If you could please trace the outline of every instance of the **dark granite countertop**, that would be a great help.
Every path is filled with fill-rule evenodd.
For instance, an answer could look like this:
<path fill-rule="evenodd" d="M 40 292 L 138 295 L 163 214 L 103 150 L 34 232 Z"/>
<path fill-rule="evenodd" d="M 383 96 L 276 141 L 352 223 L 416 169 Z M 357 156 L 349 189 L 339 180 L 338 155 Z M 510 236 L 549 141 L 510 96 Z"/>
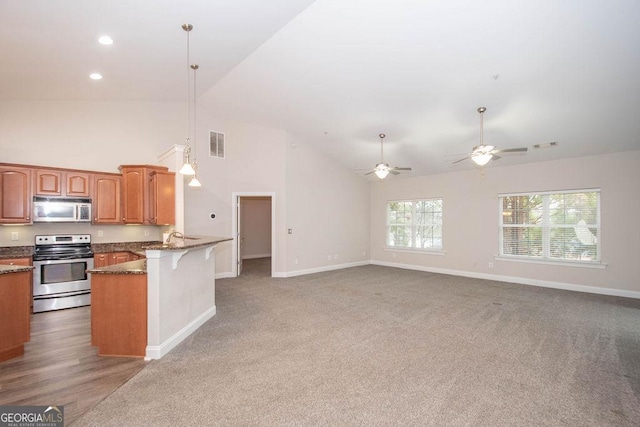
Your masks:
<path fill-rule="evenodd" d="M 95 253 L 128 251 L 145 255 L 145 250 L 155 250 L 178 251 L 205 247 L 232 240 L 233 238 L 201 236 L 188 236 L 184 238 L 171 237 L 171 243 L 151 242 L 141 242 L 102 244 L 97 248 L 93 249 Z M 133 261 L 102 267 L 94 268 L 86 271 L 93 274 L 146 274 L 146 259 Z"/>
<path fill-rule="evenodd" d="M 32 266 L 12 265 L 0 265 L 0 274 L 7 274 L 19 272 L 30 271 L 34 268 Z"/>
<path fill-rule="evenodd" d="M 100 267 L 88 270 L 87 271 L 88 273 L 97 274 L 147 274 L 146 265 L 146 259 L 140 259 L 142 260 L 131 261 L 108 266 Z"/>
<path fill-rule="evenodd" d="M 146 250 L 159 250 L 178 251 L 186 249 L 194 249 L 233 240 L 232 238 L 222 237 L 200 236 L 185 236 L 184 238 L 176 237 L 172 237 L 170 243 L 155 243 L 147 245 L 143 245 L 142 248 Z"/>
<path fill-rule="evenodd" d="M 4 247 L 0 247 L 0 258 L 6 259 L 13 258 L 17 258 L 30 257 L 33 255 L 34 245 L 30 246 L 24 246 Z"/>
<path fill-rule="evenodd" d="M 127 242 L 105 243 L 93 243 L 91 246 L 94 253 L 95 254 L 117 252 L 131 252 L 143 256 L 145 255 L 145 251 L 143 248 L 150 245 L 158 245 L 163 244 L 159 241 L 148 241 L 146 242 Z"/>

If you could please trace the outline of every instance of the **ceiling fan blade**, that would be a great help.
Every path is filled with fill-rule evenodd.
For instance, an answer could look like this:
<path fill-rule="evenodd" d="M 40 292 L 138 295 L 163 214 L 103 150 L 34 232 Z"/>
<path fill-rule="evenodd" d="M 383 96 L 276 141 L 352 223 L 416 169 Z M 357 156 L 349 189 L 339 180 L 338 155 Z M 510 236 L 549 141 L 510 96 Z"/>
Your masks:
<path fill-rule="evenodd" d="M 393 169 L 390 169 L 389 172 L 390 174 L 394 175 L 398 175 L 401 173 Z"/>
<path fill-rule="evenodd" d="M 493 154 L 491 160 L 492 161 L 498 160 L 501 159 L 501 156 L 499 156 L 495 154 Z"/>
<path fill-rule="evenodd" d="M 373 174 L 375 171 L 371 171 L 369 172 L 364 174 L 365 176 Z"/>
<path fill-rule="evenodd" d="M 393 170 L 400 171 L 410 171 L 413 169 L 410 167 L 394 167 Z"/>
<path fill-rule="evenodd" d="M 452 164 L 456 164 L 468 159 L 470 157 L 465 157 L 461 159 L 456 161 L 452 162 Z"/>
<path fill-rule="evenodd" d="M 527 152 L 528 150 L 528 148 L 524 147 L 522 148 L 502 149 L 493 150 L 492 153 L 502 153 L 521 152 Z"/>

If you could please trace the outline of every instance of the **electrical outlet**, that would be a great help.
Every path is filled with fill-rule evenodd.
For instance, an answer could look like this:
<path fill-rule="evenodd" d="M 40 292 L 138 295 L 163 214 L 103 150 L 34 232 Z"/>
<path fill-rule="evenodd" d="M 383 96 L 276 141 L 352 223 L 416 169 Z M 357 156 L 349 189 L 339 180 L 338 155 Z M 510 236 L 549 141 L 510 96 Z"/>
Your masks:
<path fill-rule="evenodd" d="M 294 260 L 294 264 L 297 265 L 299 261 L 297 258 Z"/>
<path fill-rule="evenodd" d="M 495 266 L 494 265 L 493 262 L 488 262 L 488 268 L 491 269 Z"/>
<path fill-rule="evenodd" d="M 11 239 L 12 241 L 16 241 L 19 240 L 19 236 L 18 232 L 11 232 Z"/>
<path fill-rule="evenodd" d="M 334 255 L 334 260 L 337 260 L 339 257 L 339 255 L 337 254 Z"/>
<path fill-rule="evenodd" d="M 149 230 L 144 230 L 144 236 L 147 237 L 149 236 Z"/>
<path fill-rule="evenodd" d="M 103 234 L 103 230 L 98 230 L 97 235 L 99 237 L 103 237 L 104 233 Z"/>

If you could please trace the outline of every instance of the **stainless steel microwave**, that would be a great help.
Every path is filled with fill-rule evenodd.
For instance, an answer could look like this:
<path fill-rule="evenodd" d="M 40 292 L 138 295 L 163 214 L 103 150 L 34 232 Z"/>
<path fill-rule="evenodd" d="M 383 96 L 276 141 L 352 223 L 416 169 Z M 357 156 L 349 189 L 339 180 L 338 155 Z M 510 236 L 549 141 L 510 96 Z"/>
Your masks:
<path fill-rule="evenodd" d="M 34 197 L 33 202 L 33 222 L 91 222 L 91 199 L 79 198 L 56 198 Z"/>

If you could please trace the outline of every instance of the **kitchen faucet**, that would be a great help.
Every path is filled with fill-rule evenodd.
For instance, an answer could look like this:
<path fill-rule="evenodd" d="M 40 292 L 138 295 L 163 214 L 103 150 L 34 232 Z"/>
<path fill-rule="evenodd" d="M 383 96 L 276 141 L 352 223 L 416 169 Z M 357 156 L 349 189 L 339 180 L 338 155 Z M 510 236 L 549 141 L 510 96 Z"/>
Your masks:
<path fill-rule="evenodd" d="M 181 233 L 177 231 L 174 231 L 170 233 L 165 242 L 166 243 L 170 243 L 171 237 L 176 237 L 184 239 L 184 235 Z"/>

